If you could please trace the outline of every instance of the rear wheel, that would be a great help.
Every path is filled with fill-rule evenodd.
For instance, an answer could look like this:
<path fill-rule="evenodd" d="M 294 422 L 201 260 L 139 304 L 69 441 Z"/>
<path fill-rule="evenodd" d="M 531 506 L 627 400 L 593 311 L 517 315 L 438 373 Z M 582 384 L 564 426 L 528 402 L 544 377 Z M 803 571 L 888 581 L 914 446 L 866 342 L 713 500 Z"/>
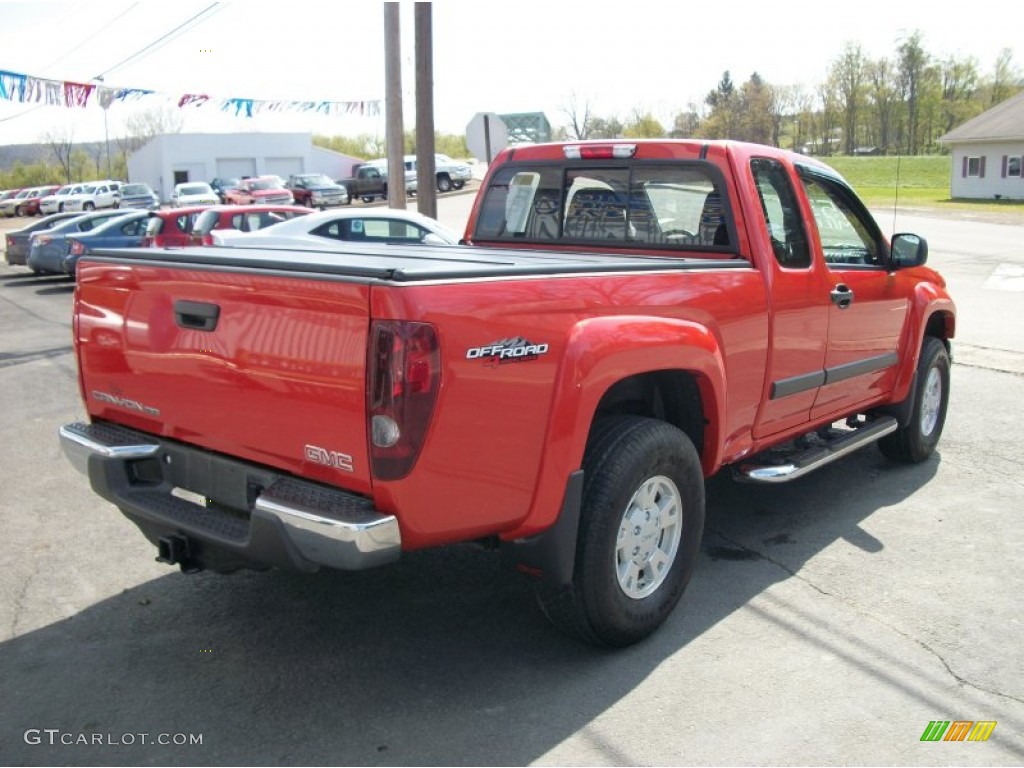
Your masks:
<path fill-rule="evenodd" d="M 559 588 L 541 584 L 537 593 L 542 610 L 556 627 L 589 643 L 621 647 L 643 640 L 665 621 L 681 597 L 697 561 L 704 520 L 704 482 L 699 458 L 691 441 L 680 429 L 661 421 L 640 417 L 613 417 L 595 427 L 584 461 L 584 488 L 572 584 Z"/>
<path fill-rule="evenodd" d="M 446 174 L 442 174 L 437 177 L 437 188 L 439 192 L 444 193 L 449 192 L 452 188 L 452 182 L 450 177 Z"/>
<path fill-rule="evenodd" d="M 95 209 L 95 205 L 91 202 L 85 202 L 83 205 L 83 210 L 86 211 L 92 211 Z"/>
<path fill-rule="evenodd" d="M 934 452 L 942 433 L 948 404 L 950 377 L 950 359 L 945 344 L 939 339 L 929 336 L 924 339 L 918 364 L 915 385 L 909 396 L 914 398 L 910 419 L 906 426 L 902 427 L 878 441 L 879 450 L 889 459 L 906 463 L 918 463 L 924 461 Z"/>

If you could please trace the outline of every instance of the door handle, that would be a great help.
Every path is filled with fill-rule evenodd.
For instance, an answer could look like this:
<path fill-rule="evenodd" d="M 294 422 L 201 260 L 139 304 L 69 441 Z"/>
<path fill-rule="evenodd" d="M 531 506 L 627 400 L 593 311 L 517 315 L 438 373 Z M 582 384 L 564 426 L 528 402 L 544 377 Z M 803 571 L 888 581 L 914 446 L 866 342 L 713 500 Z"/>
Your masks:
<path fill-rule="evenodd" d="M 216 328 L 219 317 L 220 309 L 219 305 L 202 302 L 183 300 L 178 300 L 174 302 L 175 321 L 181 328 L 207 331 L 211 331 Z"/>
<path fill-rule="evenodd" d="M 831 291 L 830 296 L 832 303 L 842 309 L 846 309 L 853 303 L 854 297 L 854 293 L 849 287 L 844 284 L 839 284 Z"/>

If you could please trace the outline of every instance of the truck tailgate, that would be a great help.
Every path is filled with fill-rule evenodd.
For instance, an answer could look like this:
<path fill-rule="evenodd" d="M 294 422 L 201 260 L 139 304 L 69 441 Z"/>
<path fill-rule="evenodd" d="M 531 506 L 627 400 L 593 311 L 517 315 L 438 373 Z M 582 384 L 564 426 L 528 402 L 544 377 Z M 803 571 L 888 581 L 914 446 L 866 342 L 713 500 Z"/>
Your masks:
<path fill-rule="evenodd" d="M 80 262 L 75 302 L 75 336 L 84 398 L 89 416 L 193 444 L 365 494 L 371 489 L 367 454 L 365 381 L 369 296 L 369 284 L 274 273 L 201 269 L 163 264 Z"/>

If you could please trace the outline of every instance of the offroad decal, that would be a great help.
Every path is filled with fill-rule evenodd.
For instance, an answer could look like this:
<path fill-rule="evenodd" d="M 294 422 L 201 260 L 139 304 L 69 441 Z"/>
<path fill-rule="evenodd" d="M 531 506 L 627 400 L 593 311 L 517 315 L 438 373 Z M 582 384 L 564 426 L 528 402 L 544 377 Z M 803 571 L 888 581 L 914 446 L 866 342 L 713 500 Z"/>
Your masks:
<path fill-rule="evenodd" d="M 545 343 L 536 344 L 521 337 L 517 337 L 498 341 L 477 347 L 468 348 L 465 359 L 482 361 L 485 367 L 491 367 L 508 363 L 530 362 L 537 359 L 548 352 L 549 345 Z"/>

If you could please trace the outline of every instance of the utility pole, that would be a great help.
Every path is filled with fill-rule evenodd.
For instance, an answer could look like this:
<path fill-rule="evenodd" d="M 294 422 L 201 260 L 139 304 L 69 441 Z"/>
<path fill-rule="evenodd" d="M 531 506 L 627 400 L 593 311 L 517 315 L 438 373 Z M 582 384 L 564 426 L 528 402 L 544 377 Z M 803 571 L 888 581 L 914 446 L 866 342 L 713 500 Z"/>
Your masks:
<path fill-rule="evenodd" d="M 402 108 L 400 21 L 400 2 L 384 2 L 385 57 L 385 86 L 386 134 L 388 169 L 388 203 L 391 208 L 406 209 L 406 202 L 404 155 L 404 128 Z"/>
<path fill-rule="evenodd" d="M 433 100 L 432 35 L 432 4 L 428 2 L 415 2 L 415 15 L 416 152 L 418 181 L 417 194 L 417 208 L 419 212 L 432 218 L 437 218 L 437 188 L 435 183 L 436 169 Z"/>

